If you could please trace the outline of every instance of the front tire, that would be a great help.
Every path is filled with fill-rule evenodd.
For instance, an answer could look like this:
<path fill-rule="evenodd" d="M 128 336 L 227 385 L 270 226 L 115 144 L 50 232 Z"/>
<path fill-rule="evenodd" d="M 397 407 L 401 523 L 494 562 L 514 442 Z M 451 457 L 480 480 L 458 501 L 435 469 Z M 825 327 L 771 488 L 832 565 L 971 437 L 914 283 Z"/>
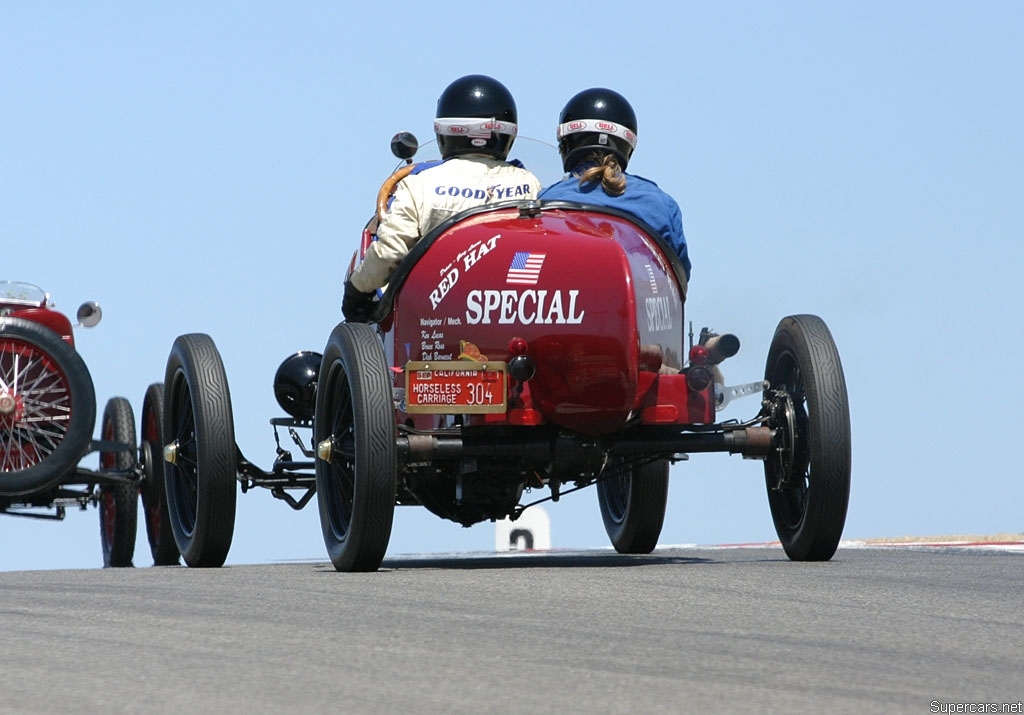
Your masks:
<path fill-rule="evenodd" d="M 0 496 L 17 496 L 43 491 L 58 484 L 75 470 L 91 439 L 96 420 L 96 407 L 93 383 L 84 362 L 76 350 L 49 328 L 29 320 L 9 317 L 0 319 L 0 420 Z"/>
<path fill-rule="evenodd" d="M 339 572 L 377 571 L 385 555 L 390 538 L 396 501 L 397 453 L 394 406 L 388 368 L 380 341 L 374 328 L 366 324 L 342 323 L 334 329 L 324 352 L 317 390 L 314 430 L 319 456 L 316 463 L 316 479 L 319 509 L 325 544 L 332 563 Z"/>
<path fill-rule="evenodd" d="M 104 567 L 132 567 L 136 541 L 139 491 L 137 482 L 133 481 L 101 485 L 97 490 L 101 539 Z M 104 451 L 99 454 L 100 472 L 114 470 L 127 476 L 135 466 L 136 445 L 134 413 L 128 400 L 122 397 L 114 397 L 107 402 L 102 419 L 101 439 L 130 445 L 127 449 L 115 451 Z"/>
<path fill-rule="evenodd" d="M 605 528 L 612 544 L 618 553 L 637 554 L 650 553 L 656 547 L 663 525 L 668 496 L 669 462 L 664 459 L 637 466 L 616 465 L 614 475 L 597 483 L 598 499 Z"/>
<path fill-rule="evenodd" d="M 836 551 L 844 528 L 849 499 L 851 463 L 851 431 L 846 383 L 838 352 L 829 329 L 821 319 L 811 314 L 785 317 L 777 327 L 768 355 L 765 377 L 770 386 L 764 395 L 771 411 L 769 423 L 780 439 L 776 451 L 764 461 L 769 504 L 776 530 L 786 554 L 794 561 L 828 561 Z"/>
<path fill-rule="evenodd" d="M 165 495 L 170 523 L 176 546 L 189 567 L 221 567 L 226 559 L 232 540 L 236 509 L 237 456 L 229 391 L 222 360 L 212 339 L 206 334 L 186 334 L 178 337 L 173 344 L 165 372 L 164 434 L 170 441 L 164 456 Z"/>

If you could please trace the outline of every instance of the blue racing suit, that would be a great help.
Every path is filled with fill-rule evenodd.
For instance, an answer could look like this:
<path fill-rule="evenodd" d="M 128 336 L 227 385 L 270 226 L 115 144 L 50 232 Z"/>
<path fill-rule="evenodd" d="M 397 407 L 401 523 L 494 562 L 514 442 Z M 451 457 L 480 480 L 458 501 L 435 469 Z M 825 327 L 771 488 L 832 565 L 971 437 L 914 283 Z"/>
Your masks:
<path fill-rule="evenodd" d="M 691 266 L 685 237 L 683 231 L 681 211 L 677 202 L 650 180 L 623 172 L 626 177 L 626 188 L 623 194 L 616 196 L 609 195 L 602 189 L 600 180 L 581 185 L 578 177 L 588 166 L 579 166 L 565 179 L 542 190 L 538 198 L 544 200 L 566 200 L 612 208 L 632 214 L 655 230 L 674 248 L 682 263 L 689 281 Z"/>

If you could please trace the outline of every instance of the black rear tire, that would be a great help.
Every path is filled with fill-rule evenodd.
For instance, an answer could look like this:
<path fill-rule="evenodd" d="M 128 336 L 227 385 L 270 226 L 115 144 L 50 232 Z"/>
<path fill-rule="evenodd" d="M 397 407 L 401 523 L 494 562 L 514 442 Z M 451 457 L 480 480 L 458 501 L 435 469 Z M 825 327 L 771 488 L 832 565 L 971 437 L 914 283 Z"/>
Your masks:
<path fill-rule="evenodd" d="M 165 496 L 163 448 L 165 443 L 163 436 L 164 392 L 163 383 L 152 383 L 147 389 L 144 398 L 141 419 L 141 464 L 144 476 L 141 488 L 141 498 L 147 537 L 154 566 L 177 565 L 180 559 L 179 551 L 173 535 L 167 501 Z"/>
<path fill-rule="evenodd" d="M 776 451 L 764 461 L 769 503 L 777 534 L 788 557 L 796 561 L 818 561 L 830 559 L 836 551 L 844 528 L 850 492 L 851 455 L 851 431 L 846 383 L 838 352 L 829 329 L 821 319 L 810 314 L 785 317 L 777 327 L 768 355 L 765 376 L 770 385 L 764 396 L 771 408 L 770 425 L 781 439 Z"/>
<path fill-rule="evenodd" d="M 60 483 L 74 472 L 91 440 L 96 418 L 95 394 L 91 377 L 80 355 L 58 335 L 46 326 L 24 319 L 7 317 L 0 319 L 0 376 L 6 389 L 0 385 L 0 471 L 0 496 L 15 496 L 44 491 Z"/>
<path fill-rule="evenodd" d="M 656 547 L 663 526 L 668 496 L 669 471 L 670 463 L 664 459 L 632 467 L 618 465 L 614 475 L 597 483 L 598 498 L 605 529 L 616 551 L 625 554 L 635 554 L 650 553 Z"/>
<path fill-rule="evenodd" d="M 101 543 L 104 567 L 132 567 L 136 541 L 139 492 L 138 482 L 134 481 L 100 485 L 97 490 Z M 99 452 L 100 472 L 115 470 L 121 473 L 127 473 L 135 467 L 136 451 L 135 422 L 134 413 L 128 400 L 122 397 L 113 397 L 106 403 L 102 420 L 101 439 L 129 445 L 128 449 L 113 451 L 103 451 Z"/>
<path fill-rule="evenodd" d="M 317 390 L 314 429 L 316 445 L 330 444 L 329 459 L 317 458 L 316 475 L 318 503 L 325 544 L 333 565 L 339 572 L 377 571 L 385 555 L 390 538 L 396 501 L 397 459 L 395 417 L 389 371 L 381 343 L 374 328 L 366 324 L 343 323 L 334 328 L 324 352 Z"/>
<path fill-rule="evenodd" d="M 232 541 L 236 509 L 237 453 L 228 385 L 222 360 L 212 339 L 206 334 L 186 334 L 178 337 L 173 344 L 165 372 L 164 434 L 172 446 L 169 462 L 165 457 L 164 469 L 165 491 L 169 518 L 176 546 L 189 567 L 221 567 L 225 561 Z"/>

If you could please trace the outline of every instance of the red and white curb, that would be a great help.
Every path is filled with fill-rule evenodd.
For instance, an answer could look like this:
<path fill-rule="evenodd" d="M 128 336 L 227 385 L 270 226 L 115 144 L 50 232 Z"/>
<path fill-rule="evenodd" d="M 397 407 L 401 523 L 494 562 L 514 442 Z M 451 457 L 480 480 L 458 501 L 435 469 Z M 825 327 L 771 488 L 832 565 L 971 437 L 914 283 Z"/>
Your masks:
<path fill-rule="evenodd" d="M 894 540 L 877 539 L 863 540 L 850 539 L 840 541 L 839 549 L 957 549 L 1014 552 L 1024 553 L 1024 540 L 937 540 L 931 539 L 909 540 L 904 539 Z M 658 550 L 681 549 L 748 549 L 781 548 L 780 542 L 776 541 L 705 545 L 693 544 L 659 545 Z"/>

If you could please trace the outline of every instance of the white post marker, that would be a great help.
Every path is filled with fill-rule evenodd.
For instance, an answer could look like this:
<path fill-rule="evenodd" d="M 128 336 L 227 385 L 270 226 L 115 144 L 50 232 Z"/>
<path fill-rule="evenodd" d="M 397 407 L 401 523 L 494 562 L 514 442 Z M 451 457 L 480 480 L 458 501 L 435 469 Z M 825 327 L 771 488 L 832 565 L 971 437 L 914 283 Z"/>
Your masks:
<path fill-rule="evenodd" d="M 535 506 L 526 509 L 516 521 L 505 519 L 496 522 L 495 533 L 495 550 L 499 552 L 531 550 L 551 550 L 551 536 L 550 519 L 547 513 L 542 507 Z"/>

